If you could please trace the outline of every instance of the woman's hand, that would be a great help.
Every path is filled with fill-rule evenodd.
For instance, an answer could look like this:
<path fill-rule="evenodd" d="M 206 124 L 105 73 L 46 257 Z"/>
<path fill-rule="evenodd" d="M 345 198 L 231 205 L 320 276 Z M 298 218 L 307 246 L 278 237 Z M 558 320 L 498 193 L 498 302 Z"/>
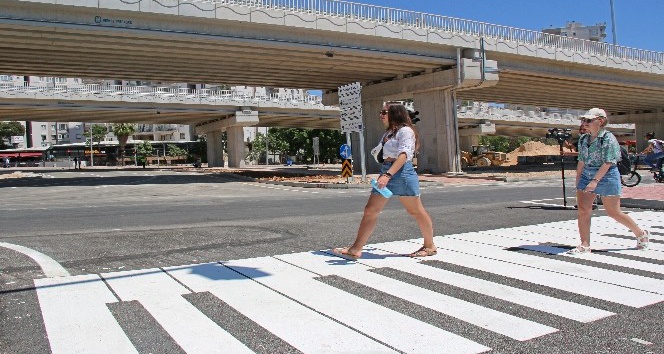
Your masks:
<path fill-rule="evenodd" d="M 598 182 L 595 180 L 591 180 L 588 184 L 584 190 L 584 191 L 588 192 L 592 192 L 596 189 Z"/>
<path fill-rule="evenodd" d="M 386 175 L 380 175 L 377 180 L 377 184 L 380 189 L 381 187 L 381 189 L 385 187 L 389 181 L 390 178 Z"/>

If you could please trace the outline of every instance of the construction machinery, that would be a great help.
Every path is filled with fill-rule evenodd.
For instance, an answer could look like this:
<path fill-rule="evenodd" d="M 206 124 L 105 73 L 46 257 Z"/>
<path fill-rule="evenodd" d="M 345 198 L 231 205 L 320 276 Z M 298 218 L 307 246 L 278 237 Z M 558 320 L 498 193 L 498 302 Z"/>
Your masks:
<path fill-rule="evenodd" d="M 507 154 L 502 152 L 490 151 L 489 147 L 485 145 L 473 145 L 471 152 L 461 151 L 461 162 L 462 168 L 470 166 L 486 167 L 492 165 L 499 166 L 508 161 Z"/>

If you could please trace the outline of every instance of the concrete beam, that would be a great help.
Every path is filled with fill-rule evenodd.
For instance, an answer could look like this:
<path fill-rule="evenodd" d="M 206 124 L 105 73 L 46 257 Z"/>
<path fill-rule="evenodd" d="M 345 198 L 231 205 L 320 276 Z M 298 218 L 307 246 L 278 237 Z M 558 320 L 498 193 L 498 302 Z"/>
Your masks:
<path fill-rule="evenodd" d="M 195 127 L 196 134 L 206 134 L 209 132 L 226 130 L 227 128 L 237 126 L 251 126 L 259 124 L 258 111 L 244 110 L 242 111 L 237 111 L 234 115 L 208 123 L 204 123 Z"/>
<path fill-rule="evenodd" d="M 463 129 L 459 129 L 458 133 L 460 137 L 475 135 L 492 135 L 496 133 L 496 125 L 490 122 L 486 122 L 477 126 L 469 128 Z"/>
<path fill-rule="evenodd" d="M 483 74 L 481 68 L 481 62 L 477 60 L 462 58 L 461 63 L 460 77 L 457 79 L 457 69 L 452 69 L 439 71 L 365 86 L 362 87 L 362 95 L 363 99 L 383 98 L 385 100 L 399 100 L 413 98 L 414 94 L 455 88 L 459 91 L 483 88 L 494 86 L 498 83 L 497 62 L 488 59 L 485 64 L 485 73 Z M 338 92 L 323 93 L 322 103 L 327 106 L 338 105 Z"/>

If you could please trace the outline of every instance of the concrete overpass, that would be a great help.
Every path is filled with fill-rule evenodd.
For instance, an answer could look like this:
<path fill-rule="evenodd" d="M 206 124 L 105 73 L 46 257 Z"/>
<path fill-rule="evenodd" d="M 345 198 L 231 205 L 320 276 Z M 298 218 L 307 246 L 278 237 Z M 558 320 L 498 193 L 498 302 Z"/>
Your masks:
<path fill-rule="evenodd" d="M 324 104 L 337 103 L 335 92 L 338 86 L 357 81 L 363 84 L 363 108 L 367 115 L 365 136 L 369 142 L 376 140 L 380 131 L 379 121 L 372 116 L 384 100 L 411 98 L 426 119 L 421 122 L 423 149 L 420 156 L 420 168 L 437 172 L 458 170 L 458 142 L 454 100 L 459 99 L 582 109 L 597 106 L 607 109 L 612 116 L 639 122 L 637 136 L 643 128 L 664 135 L 664 54 L 545 34 L 538 32 L 403 10 L 326 0 L 300 3 L 286 0 L 219 0 L 213 1 L 141 0 L 130 3 L 118 0 L 0 0 L 3 10 L 0 20 L 0 72 L 55 76 L 163 80 L 183 82 L 219 82 L 244 85 L 318 88 L 326 90 Z"/>
<path fill-rule="evenodd" d="M 235 126 L 285 127 L 323 129 L 340 129 L 340 115 L 338 107 L 322 105 L 320 96 L 300 94 L 300 90 L 275 89 L 269 95 L 264 88 L 239 87 L 231 90 L 192 89 L 161 87 L 88 84 L 84 85 L 32 85 L 0 84 L 0 115 L 28 121 L 68 121 L 126 123 L 179 124 L 194 125 L 198 134 L 209 134 Z M 576 129 L 578 125 L 578 114 L 564 114 L 505 109 L 475 102 L 473 105 L 460 107 L 457 112 L 462 148 L 466 150 L 476 143 L 479 136 L 486 135 L 543 137 L 551 127 Z M 634 124 L 610 124 L 611 131 L 619 137 L 634 138 Z M 229 161 L 232 168 L 235 161 Z"/>

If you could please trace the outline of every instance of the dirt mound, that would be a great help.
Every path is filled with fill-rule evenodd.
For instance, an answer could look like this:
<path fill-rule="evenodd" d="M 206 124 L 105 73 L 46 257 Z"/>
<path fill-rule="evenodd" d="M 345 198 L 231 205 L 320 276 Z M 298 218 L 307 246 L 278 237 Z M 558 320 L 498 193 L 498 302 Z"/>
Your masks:
<path fill-rule="evenodd" d="M 507 154 L 508 159 L 509 163 L 503 164 L 506 166 L 516 165 L 518 161 L 518 157 L 523 156 L 536 156 L 559 155 L 560 153 L 559 146 L 555 145 L 547 145 L 541 142 L 535 141 L 528 141 L 520 146 L 516 149 Z"/>

